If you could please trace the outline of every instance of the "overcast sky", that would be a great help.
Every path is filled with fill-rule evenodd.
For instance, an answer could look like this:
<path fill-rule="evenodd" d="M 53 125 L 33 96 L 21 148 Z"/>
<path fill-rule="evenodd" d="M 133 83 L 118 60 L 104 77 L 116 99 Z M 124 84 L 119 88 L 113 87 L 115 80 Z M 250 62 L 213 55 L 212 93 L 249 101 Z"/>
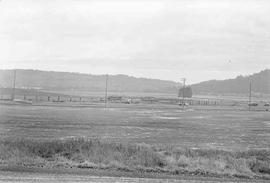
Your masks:
<path fill-rule="evenodd" d="M 102 0 L 96 1 L 74 0 L 0 0 L 0 68 L 5 69 L 19 68 L 89 73 L 96 74 L 126 74 L 134 76 L 179 81 L 181 77 L 186 77 L 189 84 L 206 80 L 232 78 L 240 74 L 247 75 L 270 67 L 270 0 L 234 0 L 230 1 L 220 0 L 176 0 L 161 1 L 141 0 Z"/>

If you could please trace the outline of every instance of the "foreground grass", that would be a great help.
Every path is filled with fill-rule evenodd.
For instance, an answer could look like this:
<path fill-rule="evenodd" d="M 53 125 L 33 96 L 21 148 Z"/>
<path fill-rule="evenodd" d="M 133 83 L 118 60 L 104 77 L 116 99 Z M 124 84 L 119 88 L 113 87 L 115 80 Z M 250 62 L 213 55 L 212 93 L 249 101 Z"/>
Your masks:
<path fill-rule="evenodd" d="M 55 140 L 41 141 L 25 139 L 7 140 L 0 141 L 0 165 L 18 165 L 28 167 L 38 167 L 53 168 L 57 167 L 68 168 L 111 169 L 122 171 L 135 171 L 155 173 L 160 173 L 177 175 L 179 174 L 198 175 L 218 177 L 231 177 L 254 178 L 270 178 L 270 151 L 262 150 L 253 150 L 241 152 L 232 152 L 216 150 L 207 150 L 177 149 L 173 147 L 163 147 L 151 146 L 143 144 L 123 144 L 111 142 L 101 141 L 97 139 L 92 139 L 76 138 L 78 139 Z"/>

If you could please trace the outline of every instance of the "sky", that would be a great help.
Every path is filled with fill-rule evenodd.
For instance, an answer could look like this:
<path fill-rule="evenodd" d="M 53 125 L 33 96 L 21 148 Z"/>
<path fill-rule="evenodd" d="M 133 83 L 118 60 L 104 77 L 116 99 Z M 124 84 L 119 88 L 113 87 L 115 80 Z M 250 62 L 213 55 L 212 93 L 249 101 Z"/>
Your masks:
<path fill-rule="evenodd" d="M 222 79 L 233 78 L 239 75 L 248 75 L 266 69 L 270 67 L 270 0 L 154 0 L 51 0 L 0 0 L 0 69 L 32 69 L 77 72 L 95 74 L 125 74 L 137 77 L 142 77 L 176 81 L 180 82 L 182 77 L 187 79 L 187 85 L 211 79 Z"/>

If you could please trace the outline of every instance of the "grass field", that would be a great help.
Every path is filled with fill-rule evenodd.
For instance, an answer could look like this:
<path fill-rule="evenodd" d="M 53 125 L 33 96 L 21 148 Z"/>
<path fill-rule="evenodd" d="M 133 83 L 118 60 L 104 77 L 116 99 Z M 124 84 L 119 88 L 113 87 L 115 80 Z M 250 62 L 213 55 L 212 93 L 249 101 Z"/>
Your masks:
<path fill-rule="evenodd" d="M 27 167 L 97 169 L 109 171 L 115 170 L 126 172 L 149 172 L 161 174 L 180 175 L 195 175 L 211 177 L 233 177 L 270 179 L 270 112 L 248 111 L 242 108 L 225 106 L 207 107 L 202 106 L 182 108 L 178 106 L 166 105 L 128 105 L 118 104 L 105 109 L 99 104 L 92 106 L 72 106 L 64 104 L 55 104 L 43 105 L 0 105 L 0 166 L 13 165 Z"/>
<path fill-rule="evenodd" d="M 182 110 L 176 107 L 137 105 L 125 105 L 122 107 L 105 109 L 94 107 L 72 107 L 8 105 L 0 105 L 0 134 L 2 138 L 9 137 L 39 139 L 54 139 L 74 137 L 93 137 L 112 141 L 121 142 L 156 144 L 170 144 L 174 146 L 188 148 L 198 148 L 232 150 L 261 149 L 270 149 L 270 112 L 251 112 L 239 110 L 236 108 L 209 109 L 199 108 Z"/>

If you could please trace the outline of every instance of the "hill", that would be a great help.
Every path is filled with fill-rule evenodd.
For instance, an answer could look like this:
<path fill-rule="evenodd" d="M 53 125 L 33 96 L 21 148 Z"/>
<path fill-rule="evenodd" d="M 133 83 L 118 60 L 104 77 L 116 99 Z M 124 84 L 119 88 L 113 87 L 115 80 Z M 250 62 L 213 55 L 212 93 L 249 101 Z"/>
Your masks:
<path fill-rule="evenodd" d="M 92 91 L 104 91 L 105 87 L 106 79 L 106 75 L 96 75 L 76 73 L 64 72 L 43 71 L 37 70 L 27 70 L 18 69 L 16 72 L 16 88 L 38 88 L 46 90 L 69 90 Z M 178 88 L 178 84 L 175 82 L 155 79 L 137 78 L 125 75 L 109 75 L 108 86 L 110 91 L 123 92 L 136 92 L 171 93 L 177 93 Z M 14 70 L 0 70 L 0 87 L 5 88 L 11 88 L 13 85 L 13 76 Z"/>
<path fill-rule="evenodd" d="M 23 89 L 28 88 L 32 89 L 39 88 L 45 90 L 61 90 L 84 91 L 93 91 L 95 92 L 104 91 L 105 87 L 106 77 L 105 75 L 97 75 L 76 73 L 33 70 L 16 69 L 16 88 L 21 88 Z M 248 76 L 239 76 L 233 79 L 221 80 L 211 80 L 191 85 L 193 94 L 247 94 L 249 91 L 249 82 L 252 81 L 252 92 L 266 94 L 270 94 L 270 70 L 268 69 Z M 139 78 L 123 75 L 109 75 L 108 86 L 110 91 L 119 92 L 162 93 L 169 93 L 178 94 L 178 89 L 180 84 L 172 81 L 167 81 L 155 79 Z M 0 88 L 11 88 L 13 85 L 13 76 L 14 70 L 0 70 Z"/>
<path fill-rule="evenodd" d="M 198 94 L 244 94 L 249 93 L 249 83 L 251 80 L 252 86 L 252 92 L 266 94 L 270 94 L 270 70 L 266 69 L 258 73 L 252 74 L 254 75 L 244 76 L 239 76 L 234 79 L 220 80 L 213 80 L 202 82 L 197 84 L 193 84 L 192 87 L 193 93 Z"/>

